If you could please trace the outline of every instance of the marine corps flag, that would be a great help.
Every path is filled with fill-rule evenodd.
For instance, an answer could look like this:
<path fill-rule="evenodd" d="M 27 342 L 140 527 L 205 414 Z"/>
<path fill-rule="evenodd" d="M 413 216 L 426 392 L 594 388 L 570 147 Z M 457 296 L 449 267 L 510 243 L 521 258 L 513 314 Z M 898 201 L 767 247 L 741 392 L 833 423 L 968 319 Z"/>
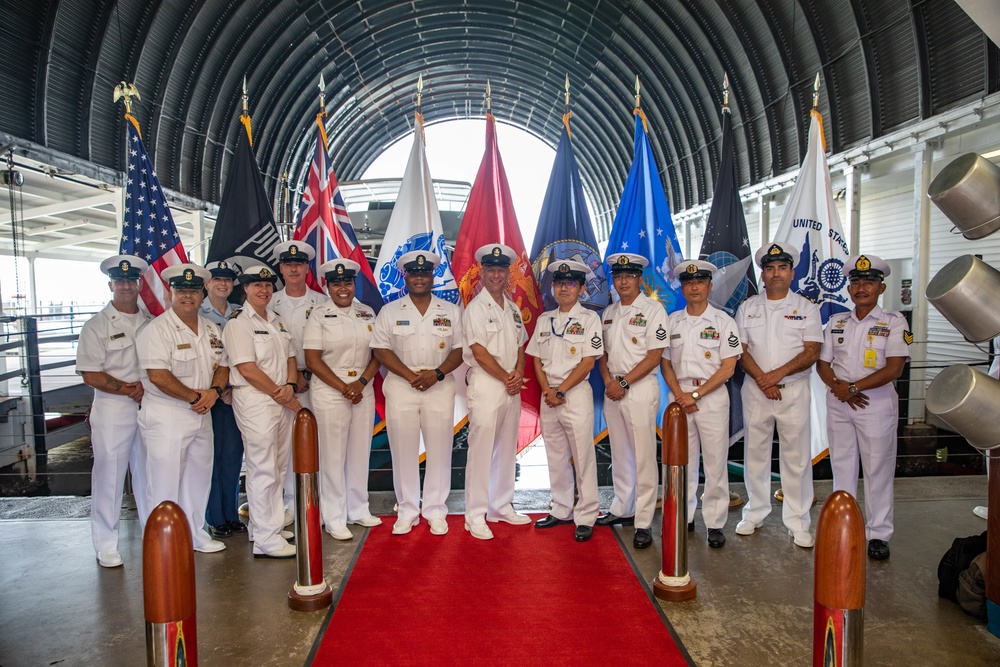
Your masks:
<path fill-rule="evenodd" d="M 486 149 L 479 171 L 470 193 L 461 224 L 452 261 L 452 268 L 459 280 L 459 290 L 464 306 L 482 289 L 480 267 L 474 252 L 483 245 L 499 242 L 512 248 L 518 255 L 518 261 L 510 266 L 508 296 L 518 306 L 529 340 L 534 330 L 536 320 L 542 311 L 542 302 L 525 248 L 514 209 L 506 175 L 497 144 L 494 117 L 489 112 L 486 116 Z M 524 372 L 526 384 L 522 392 L 522 406 L 518 445 L 519 452 L 539 436 L 540 387 L 534 375 L 533 364 L 527 364 Z"/>

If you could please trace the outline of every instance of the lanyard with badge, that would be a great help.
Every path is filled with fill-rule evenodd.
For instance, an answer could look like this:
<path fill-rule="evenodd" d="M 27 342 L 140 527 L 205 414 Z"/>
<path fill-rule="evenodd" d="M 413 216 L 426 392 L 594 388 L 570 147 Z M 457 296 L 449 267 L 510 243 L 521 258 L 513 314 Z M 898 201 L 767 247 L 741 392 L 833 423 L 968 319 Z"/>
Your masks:
<path fill-rule="evenodd" d="M 875 368 L 877 360 L 877 351 L 872 347 L 873 343 L 874 337 L 870 329 L 867 335 L 867 346 L 864 351 L 864 357 L 863 366 L 866 368 Z"/>

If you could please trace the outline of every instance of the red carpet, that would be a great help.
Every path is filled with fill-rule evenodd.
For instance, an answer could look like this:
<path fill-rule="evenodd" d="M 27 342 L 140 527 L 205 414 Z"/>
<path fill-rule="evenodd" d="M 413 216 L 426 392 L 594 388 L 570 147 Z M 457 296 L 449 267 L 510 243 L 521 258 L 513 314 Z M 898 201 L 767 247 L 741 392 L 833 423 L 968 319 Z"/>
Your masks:
<path fill-rule="evenodd" d="M 391 517 L 369 532 L 317 648 L 313 665 L 428 665 L 582 666 L 597 665 L 689 665 L 673 638 L 664 618 L 638 580 L 611 529 L 597 528 L 590 542 L 575 543 L 572 524 L 539 531 L 533 527 L 490 524 L 496 538 L 490 541 L 475 540 L 465 532 L 463 516 L 448 516 L 450 532 L 444 537 L 432 536 L 424 519 L 409 535 L 393 536 Z"/>

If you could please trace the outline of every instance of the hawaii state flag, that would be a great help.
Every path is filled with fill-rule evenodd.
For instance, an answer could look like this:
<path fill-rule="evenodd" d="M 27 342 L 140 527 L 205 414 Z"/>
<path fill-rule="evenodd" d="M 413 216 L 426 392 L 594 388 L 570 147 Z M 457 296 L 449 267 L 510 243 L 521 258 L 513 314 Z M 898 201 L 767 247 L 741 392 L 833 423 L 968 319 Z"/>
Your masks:
<path fill-rule="evenodd" d="M 651 298 L 663 304 L 668 314 L 686 306 L 675 271 L 676 266 L 683 260 L 668 204 L 646 131 L 646 118 L 638 107 L 635 111 L 634 156 L 610 235 L 605 257 L 621 252 L 635 253 L 645 257 L 649 262 L 642 275 L 644 292 Z M 657 417 L 657 425 L 662 427 L 662 416 L 670 394 L 669 389 L 657 370 L 660 386 L 660 407 Z"/>
<path fill-rule="evenodd" d="M 467 305 L 482 288 L 480 267 L 474 253 L 478 248 L 491 243 L 501 243 L 510 247 L 518 254 L 518 261 L 510 266 L 508 296 L 518 307 L 529 338 L 533 333 L 536 321 L 543 308 L 542 302 L 525 248 L 513 205 L 507 178 L 497 144 L 495 120 L 492 114 L 486 114 L 486 148 L 480 168 L 469 195 L 457 240 L 452 265 L 455 275 L 460 276 L 459 287 L 463 305 Z M 525 370 L 526 385 L 522 391 L 522 406 L 517 451 L 519 452 L 539 436 L 540 387 L 535 377 L 532 364 L 527 364 Z"/>
<path fill-rule="evenodd" d="M 299 212 L 299 220 L 293 238 L 307 243 L 315 249 L 316 255 L 309 263 L 310 271 L 307 275 L 308 287 L 325 294 L 325 281 L 319 279 L 318 268 L 334 258 L 347 258 L 360 264 L 360 271 L 356 278 L 356 298 L 372 308 L 378 314 L 383 304 L 370 265 L 358 241 L 339 187 L 336 175 L 328 155 L 328 143 L 323 120 L 324 113 L 316 115 L 317 135 L 316 146 Z"/>
<path fill-rule="evenodd" d="M 383 302 L 388 303 L 405 295 L 406 291 L 402 272 L 396 266 L 397 259 L 408 251 L 423 250 L 437 255 L 441 261 L 434 271 L 432 292 L 435 296 L 459 304 L 459 292 L 446 249 L 442 225 L 425 152 L 422 116 L 418 111 L 415 116 L 414 142 L 384 237 L 377 263 L 375 274 Z"/>
<path fill-rule="evenodd" d="M 847 280 L 840 272 L 850 254 L 833 197 L 829 170 L 825 153 L 826 144 L 823 132 L 822 118 L 817 109 L 812 109 L 807 152 L 783 214 L 774 241 L 790 245 L 800 250 L 800 257 L 790 289 L 820 305 L 824 325 L 836 313 L 849 312 L 853 307 L 847 292 Z M 812 392 L 811 409 L 811 447 L 814 463 L 828 453 L 825 398 L 826 390 L 817 373 L 811 372 L 810 379 Z"/>
<path fill-rule="evenodd" d="M 599 314 L 609 303 L 609 285 L 586 203 L 581 179 L 572 144 L 569 125 L 570 115 L 567 111 L 563 118 L 563 127 L 540 214 L 532 249 L 533 265 L 536 280 L 543 298 L 543 311 L 552 310 L 558 307 L 551 290 L 553 274 L 546 270 L 549 263 L 558 259 L 572 259 L 587 265 L 591 272 L 587 275 L 586 290 L 580 297 L 581 304 Z M 602 439 L 607 428 L 603 412 L 604 387 L 599 368 L 596 364 L 589 377 L 595 402 L 593 431 L 596 440 Z"/>
<path fill-rule="evenodd" d="M 148 312 L 156 317 L 161 314 L 169 307 L 165 282 L 159 277 L 162 270 L 169 266 L 188 262 L 187 257 L 150 159 L 141 139 L 138 122 L 131 114 L 127 112 L 127 169 L 124 199 L 123 227 L 119 252 L 140 257 L 148 263 L 149 267 L 140 278 L 140 296 Z"/>
<path fill-rule="evenodd" d="M 737 308 L 747 297 L 757 293 L 753 262 L 746 223 L 737 181 L 730 107 L 722 106 L 722 147 L 720 168 L 699 256 L 720 269 L 714 278 L 709 300 L 712 305 L 734 316 Z M 744 434 L 741 389 L 745 375 L 741 367 L 737 365 L 734 375 L 726 384 L 730 400 L 730 445 L 736 443 Z"/>

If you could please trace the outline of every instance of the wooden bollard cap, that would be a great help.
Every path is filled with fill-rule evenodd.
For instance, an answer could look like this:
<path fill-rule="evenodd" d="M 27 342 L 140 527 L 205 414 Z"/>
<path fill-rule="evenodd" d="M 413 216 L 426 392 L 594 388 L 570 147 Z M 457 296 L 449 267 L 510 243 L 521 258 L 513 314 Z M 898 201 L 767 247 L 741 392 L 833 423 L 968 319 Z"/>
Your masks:
<path fill-rule="evenodd" d="M 309 409 L 303 408 L 297 414 L 294 422 L 292 447 L 293 451 L 293 471 L 298 474 L 305 473 L 316 473 L 319 469 L 318 438 L 317 424 L 314 415 Z"/>
<path fill-rule="evenodd" d="M 819 515 L 815 545 L 815 566 L 814 595 L 815 601 L 833 609 L 860 609 L 864 608 L 866 564 L 865 520 L 856 501 L 848 492 L 840 490 L 830 495 L 824 503 Z"/>
<path fill-rule="evenodd" d="M 146 621 L 153 623 L 169 623 L 185 620 L 195 613 L 196 605 L 193 542 L 187 518 L 180 506 L 170 501 L 162 501 L 151 513 L 146 523 L 143 539 L 143 590 Z"/>
<path fill-rule="evenodd" d="M 687 419 L 682 407 L 676 402 L 672 402 L 666 408 L 663 416 L 662 439 L 662 464 L 670 466 L 684 466 L 688 464 L 688 446 Z"/>

